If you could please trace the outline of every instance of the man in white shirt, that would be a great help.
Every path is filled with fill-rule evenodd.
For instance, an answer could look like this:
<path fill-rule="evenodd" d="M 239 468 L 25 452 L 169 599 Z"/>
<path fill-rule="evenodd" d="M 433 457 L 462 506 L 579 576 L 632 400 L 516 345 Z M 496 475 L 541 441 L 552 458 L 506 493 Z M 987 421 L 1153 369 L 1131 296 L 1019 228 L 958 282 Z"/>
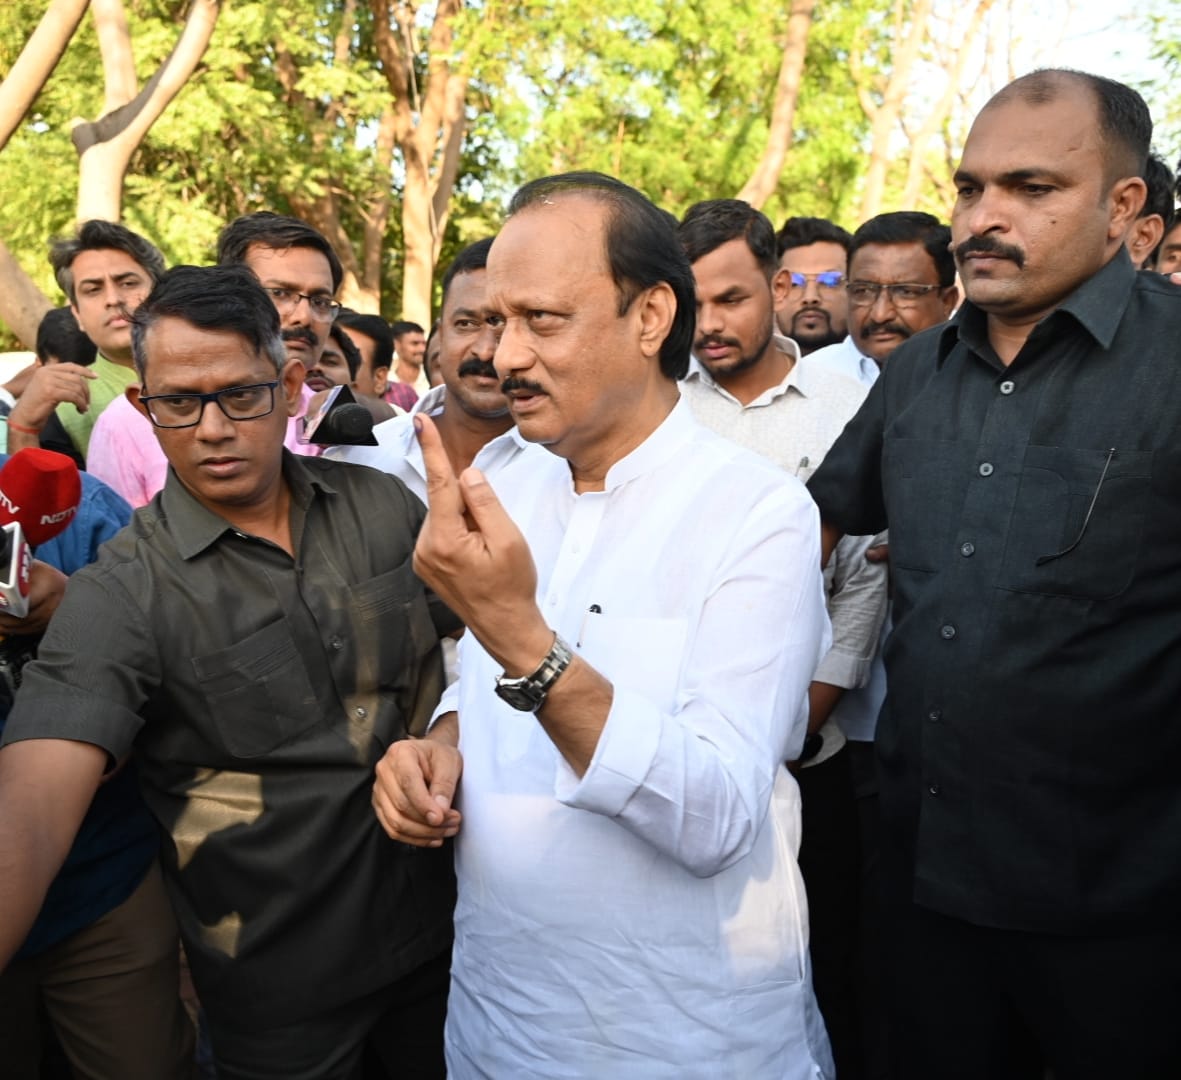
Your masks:
<path fill-rule="evenodd" d="M 783 309 L 788 291 L 788 271 L 777 266 L 774 229 L 767 217 L 742 200 L 722 199 L 697 203 L 686 214 L 678 232 L 694 273 L 697 297 L 693 368 L 681 388 L 701 422 L 802 478 L 809 477 L 865 397 L 866 389 L 857 381 L 800 357 L 792 341 L 774 334 L 775 314 Z M 834 643 L 814 674 L 810 694 L 809 733 L 798 774 L 803 806 L 803 831 L 799 862 L 806 883 L 811 921 L 811 951 L 815 991 L 826 1022 L 839 1075 L 859 1076 L 861 1053 L 858 1014 L 858 835 L 851 767 L 844 736 L 830 715 L 846 690 L 862 686 L 868 677 L 887 603 L 887 567 L 864 558 L 875 537 L 845 537 L 824 570 Z"/>
<path fill-rule="evenodd" d="M 477 241 L 461 251 L 444 275 L 440 332 L 440 364 L 444 382 L 419 399 L 410 416 L 398 416 L 375 427 L 376 446 L 344 446 L 331 448 L 325 456 L 378 468 L 397 477 L 425 503 L 427 496 L 427 479 L 422 453 L 415 437 L 412 414 L 420 412 L 431 417 L 456 474 L 473 465 L 490 477 L 516 458 L 528 444 L 517 434 L 493 361 L 502 322 L 500 315 L 489 308 L 485 267 L 492 239 Z"/>
<path fill-rule="evenodd" d="M 431 732 L 379 766 L 374 807 L 391 837 L 432 847 L 455 835 L 459 891 L 447 1037 L 450 1075 L 542 1078 L 739 1076 L 785 1078 L 831 1076 L 831 1058 L 808 978 L 806 913 L 795 853 L 799 835 L 798 787 L 783 765 L 803 746 L 808 682 L 828 639 L 813 510 L 794 478 L 698 425 L 676 389 L 687 363 L 694 319 L 692 274 L 667 217 L 636 191 L 600 174 L 581 173 L 535 181 L 518 192 L 487 262 L 491 303 L 505 321 L 495 363 L 520 433 L 553 451 L 500 474 L 495 493 L 476 469 L 455 477 L 432 422 L 418 415 L 431 505 L 415 567 L 466 623 L 460 682 L 448 691 Z"/>

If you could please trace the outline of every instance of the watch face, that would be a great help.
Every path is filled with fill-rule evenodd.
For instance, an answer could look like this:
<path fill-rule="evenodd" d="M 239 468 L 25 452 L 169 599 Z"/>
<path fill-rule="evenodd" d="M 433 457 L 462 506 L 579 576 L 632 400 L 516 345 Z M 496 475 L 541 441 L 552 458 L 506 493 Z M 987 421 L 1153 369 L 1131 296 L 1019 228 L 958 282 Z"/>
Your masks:
<path fill-rule="evenodd" d="M 538 695 L 527 686 L 515 685 L 511 682 L 506 681 L 497 683 L 495 690 L 498 696 L 513 708 L 522 711 L 533 712 L 539 705 Z"/>

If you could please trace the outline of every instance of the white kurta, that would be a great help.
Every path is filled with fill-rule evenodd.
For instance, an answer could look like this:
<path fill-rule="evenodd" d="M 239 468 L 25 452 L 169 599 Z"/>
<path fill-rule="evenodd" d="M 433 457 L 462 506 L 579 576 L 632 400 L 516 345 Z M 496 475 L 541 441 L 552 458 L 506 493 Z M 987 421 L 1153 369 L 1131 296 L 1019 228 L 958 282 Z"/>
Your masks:
<path fill-rule="evenodd" d="M 504 706 L 491 691 L 498 668 L 469 633 L 461 644 L 461 678 L 440 709 L 459 707 L 464 772 L 458 801 L 464 817 L 456 847 L 459 899 L 447 1037 L 448 1065 L 452 1077 L 545 1078 L 667 1077 L 810 1078 L 831 1076 L 831 1057 L 808 975 L 805 898 L 796 862 L 799 839 L 799 790 L 783 766 L 803 744 L 806 687 L 829 638 L 820 573 L 817 513 L 803 486 L 768 463 L 699 426 L 683 401 L 644 444 L 610 470 L 604 492 L 575 495 L 566 461 L 529 456 L 497 476 L 494 487 L 528 538 L 539 573 L 538 601 L 549 623 L 613 684 L 615 697 L 593 761 L 581 779 L 568 767 L 533 716 Z"/>

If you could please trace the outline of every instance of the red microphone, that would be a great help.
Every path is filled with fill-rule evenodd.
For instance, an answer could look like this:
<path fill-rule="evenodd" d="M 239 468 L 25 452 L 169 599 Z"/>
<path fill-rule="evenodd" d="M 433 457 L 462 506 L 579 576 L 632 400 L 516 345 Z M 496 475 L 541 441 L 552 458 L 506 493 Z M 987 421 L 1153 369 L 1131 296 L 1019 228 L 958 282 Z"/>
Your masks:
<path fill-rule="evenodd" d="M 22 618 L 28 613 L 29 575 L 33 548 L 63 532 L 73 519 L 81 501 L 81 480 L 77 467 L 69 457 L 39 448 L 26 448 L 11 456 L 0 470 L 0 611 Z"/>

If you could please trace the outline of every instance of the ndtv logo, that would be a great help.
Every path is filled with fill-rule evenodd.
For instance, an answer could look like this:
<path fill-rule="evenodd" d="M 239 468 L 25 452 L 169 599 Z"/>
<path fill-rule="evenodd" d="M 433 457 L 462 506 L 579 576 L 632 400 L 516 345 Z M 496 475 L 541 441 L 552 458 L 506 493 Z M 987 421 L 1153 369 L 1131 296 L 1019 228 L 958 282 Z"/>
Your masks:
<path fill-rule="evenodd" d="M 40 525 L 52 525 L 68 519 L 76 512 L 77 507 L 72 507 L 54 514 L 43 514 L 40 520 Z M 3 493 L 0 493 L 1 498 Z"/>
<path fill-rule="evenodd" d="M 0 489 L 0 507 L 6 511 L 14 517 L 20 513 L 20 507 L 13 503 L 9 497 Z"/>

